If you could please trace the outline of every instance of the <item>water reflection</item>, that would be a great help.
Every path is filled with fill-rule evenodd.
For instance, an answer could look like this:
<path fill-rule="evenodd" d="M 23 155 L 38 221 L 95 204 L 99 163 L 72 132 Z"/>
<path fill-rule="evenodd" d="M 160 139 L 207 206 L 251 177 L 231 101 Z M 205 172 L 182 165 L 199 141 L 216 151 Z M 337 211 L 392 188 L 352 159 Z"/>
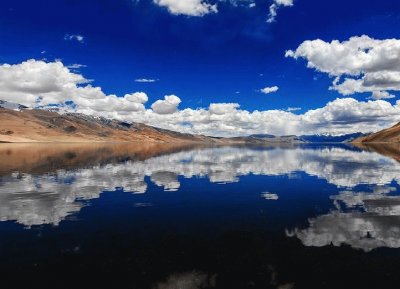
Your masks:
<path fill-rule="evenodd" d="M 390 192 L 395 192 L 397 189 L 389 186 L 377 186 L 370 192 L 342 191 L 338 195 L 330 197 L 334 202 L 336 208 L 329 213 L 313 218 L 309 220 L 310 226 L 306 229 L 297 229 L 287 232 L 287 236 L 295 236 L 301 240 L 304 245 L 320 247 L 330 245 L 339 246 L 346 244 L 352 247 L 366 251 L 381 247 L 400 248 L 400 196 L 389 196 Z"/>
<path fill-rule="evenodd" d="M 102 145 L 93 147 L 80 145 L 42 146 L 6 146 L 0 149 L 2 160 L 0 186 L 0 221 L 12 220 L 27 226 L 46 224 L 57 225 L 68 216 L 77 212 L 91 200 L 97 198 L 104 191 L 122 187 L 125 192 L 140 194 L 147 192 L 149 182 L 168 191 L 175 191 L 180 189 L 180 177 L 189 178 L 197 177 L 208 178 L 211 183 L 225 184 L 239 181 L 241 176 L 252 175 L 278 176 L 285 175 L 297 179 L 300 171 L 312 177 L 316 177 L 345 190 L 338 195 L 331 197 L 338 208 L 328 214 L 310 220 L 310 228 L 303 230 L 298 229 L 291 233 L 301 239 L 305 245 L 321 246 L 332 243 L 336 245 L 344 243 L 367 250 L 380 246 L 400 247 L 399 198 L 387 196 L 394 188 L 382 186 L 399 181 L 400 166 L 397 161 L 373 152 L 351 150 L 341 147 L 274 149 L 247 147 L 190 148 L 184 147 L 133 147 L 129 144 Z M 360 183 L 377 186 L 372 193 L 365 193 L 350 191 Z M 362 206 L 365 212 L 341 212 L 338 203 L 343 203 L 349 208 Z M 278 196 L 273 192 L 259 192 L 262 198 L 270 200 L 278 200 Z"/>

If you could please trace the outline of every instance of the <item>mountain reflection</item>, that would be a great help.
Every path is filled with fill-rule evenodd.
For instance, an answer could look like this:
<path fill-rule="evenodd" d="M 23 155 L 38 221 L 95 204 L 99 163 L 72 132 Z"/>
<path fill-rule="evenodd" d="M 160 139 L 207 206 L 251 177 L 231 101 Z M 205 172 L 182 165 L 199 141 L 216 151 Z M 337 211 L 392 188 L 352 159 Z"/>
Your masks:
<path fill-rule="evenodd" d="M 380 246 L 400 247 L 400 198 L 387 195 L 394 189 L 384 186 L 399 181 L 400 164 L 395 160 L 373 152 L 349 150 L 342 147 L 304 148 L 278 148 L 232 147 L 197 148 L 166 146 L 135 147 L 131 144 L 90 145 L 17 146 L 7 145 L 0 147 L 0 156 L 3 161 L 0 167 L 0 220 L 4 221 L 11 220 L 26 226 L 49 224 L 57 225 L 69 215 L 76 213 L 92 199 L 98 198 L 103 191 L 122 187 L 125 192 L 136 194 L 147 193 L 149 182 L 168 191 L 180 190 L 180 177 L 189 178 L 197 177 L 208 178 L 210 182 L 221 184 L 239 182 L 241 176 L 252 175 L 276 176 L 285 175 L 292 176 L 300 172 L 325 180 L 343 190 L 338 196 L 331 197 L 337 209 L 331 213 L 310 220 L 310 228 L 305 230 L 296 229 L 289 235 L 295 235 L 306 245 L 320 246 L 332 243 L 336 244 L 347 243 L 355 247 L 367 250 Z M 371 193 L 358 193 L 351 190 L 361 184 L 373 185 L 377 188 Z M 362 206 L 366 212 L 342 212 L 339 204 L 345 204 L 348 208 Z M 272 194 L 267 196 L 276 200 L 279 196 Z M 3 165 L 9 163 L 9 167 Z"/>

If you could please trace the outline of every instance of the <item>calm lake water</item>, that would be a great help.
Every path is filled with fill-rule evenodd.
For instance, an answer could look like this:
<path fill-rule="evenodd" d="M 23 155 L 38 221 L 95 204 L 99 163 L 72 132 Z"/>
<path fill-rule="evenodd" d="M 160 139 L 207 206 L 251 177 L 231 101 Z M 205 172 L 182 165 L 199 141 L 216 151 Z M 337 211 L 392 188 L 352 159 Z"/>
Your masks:
<path fill-rule="evenodd" d="M 30 288 L 136 288 L 140 289 L 251 288 L 320 288 L 400 288 L 400 163 L 393 158 L 373 151 L 366 151 L 349 146 L 255 147 L 207 147 L 139 146 L 131 144 L 37 144 L 0 144 L 0 271 L 2 288 L 14 288 L 26 286 Z"/>

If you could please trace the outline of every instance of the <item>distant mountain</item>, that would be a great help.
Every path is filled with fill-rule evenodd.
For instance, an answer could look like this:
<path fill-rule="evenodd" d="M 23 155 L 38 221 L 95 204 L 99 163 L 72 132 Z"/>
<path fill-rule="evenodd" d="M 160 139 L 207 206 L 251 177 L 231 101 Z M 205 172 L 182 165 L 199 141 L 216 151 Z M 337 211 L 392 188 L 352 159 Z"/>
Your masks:
<path fill-rule="evenodd" d="M 232 140 L 230 141 L 249 144 L 296 144 L 305 143 L 306 141 L 294 135 L 282 136 L 276 136 L 268 134 L 253 134 L 255 135 L 251 135 L 244 137 L 237 137 L 227 138 L 227 140 Z"/>
<path fill-rule="evenodd" d="M 266 139 L 272 138 L 276 138 L 276 136 L 275 135 L 267 134 L 254 134 L 249 136 L 250 138 L 254 138 L 261 139 L 268 138 Z"/>
<path fill-rule="evenodd" d="M 307 142 L 316 143 L 337 143 L 350 142 L 357 138 L 367 135 L 360 132 L 348 134 L 340 135 L 303 135 L 298 137 Z"/>
<path fill-rule="evenodd" d="M 357 138 L 352 142 L 356 143 L 400 143 L 400 123 L 397 124 L 391 127 L 369 135 Z"/>
<path fill-rule="evenodd" d="M 233 137 L 227 138 L 188 134 L 158 128 L 138 123 L 130 123 L 97 116 L 93 116 L 77 113 L 62 113 L 57 109 L 31 109 L 19 104 L 9 102 L 0 100 L 0 142 L 29 142 L 33 141 L 56 142 L 116 141 L 174 143 L 204 143 L 222 145 L 240 145 L 244 144 L 265 145 L 292 145 L 306 143 L 330 143 L 349 142 L 364 135 L 360 133 L 348 134 L 339 136 L 321 135 L 308 135 L 298 136 L 294 135 L 280 136 L 276 136 L 269 134 L 255 134 L 244 137 Z"/>
<path fill-rule="evenodd" d="M 355 133 L 340 135 L 322 135 L 317 134 L 313 135 L 305 135 L 297 136 L 293 135 L 285 136 L 276 136 L 269 134 L 255 134 L 247 136 L 249 139 L 258 140 L 263 140 L 279 142 L 305 143 L 337 143 L 350 142 L 359 137 L 367 135 L 359 132 Z"/>

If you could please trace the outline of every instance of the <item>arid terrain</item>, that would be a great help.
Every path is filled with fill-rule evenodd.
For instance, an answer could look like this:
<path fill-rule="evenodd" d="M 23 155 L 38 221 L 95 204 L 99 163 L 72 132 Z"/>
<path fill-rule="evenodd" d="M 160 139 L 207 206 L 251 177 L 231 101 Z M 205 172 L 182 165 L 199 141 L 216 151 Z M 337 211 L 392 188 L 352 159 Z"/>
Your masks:
<path fill-rule="evenodd" d="M 153 144 L 159 143 L 176 144 L 207 144 L 211 145 L 242 144 L 260 144 L 275 145 L 304 143 L 305 141 L 295 136 L 272 136 L 266 137 L 259 135 L 240 137 L 223 138 L 175 132 L 138 123 L 128 123 L 120 121 L 74 113 L 61 114 L 52 111 L 39 109 L 9 109 L 0 107 L 0 142 L 10 143 L 33 142 L 87 142 L 91 143 L 96 142 L 127 142 Z"/>
<path fill-rule="evenodd" d="M 213 138 L 188 134 L 184 134 L 156 128 L 142 124 L 131 124 L 103 118 L 88 116 L 80 114 L 59 114 L 51 111 L 34 109 L 28 110 L 24 109 L 20 111 L 0 108 L 0 142 L 107 142 L 125 142 L 166 143 L 219 142 L 219 140 Z"/>
<path fill-rule="evenodd" d="M 400 143 L 400 123 L 397 124 L 391 127 L 372 134 L 362 137 L 358 138 L 353 141 L 353 143 Z"/>

